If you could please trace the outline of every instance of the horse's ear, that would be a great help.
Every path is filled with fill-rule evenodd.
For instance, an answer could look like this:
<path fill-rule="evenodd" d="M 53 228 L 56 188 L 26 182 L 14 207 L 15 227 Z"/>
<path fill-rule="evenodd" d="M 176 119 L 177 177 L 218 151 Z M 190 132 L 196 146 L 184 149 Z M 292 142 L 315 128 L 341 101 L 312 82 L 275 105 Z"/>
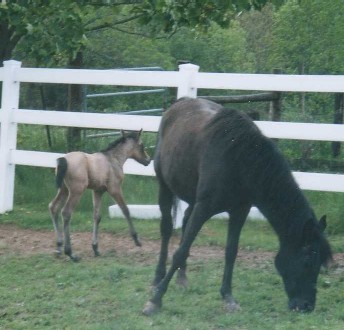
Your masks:
<path fill-rule="evenodd" d="M 123 138 L 127 137 L 126 136 L 126 135 L 125 131 L 121 129 L 120 131 Z"/>
<path fill-rule="evenodd" d="M 138 138 L 140 138 L 143 131 L 142 127 L 141 129 L 138 133 Z"/>
<path fill-rule="evenodd" d="M 323 233 L 324 231 L 325 230 L 327 226 L 326 215 L 324 215 L 320 218 L 319 223 L 320 229 Z"/>

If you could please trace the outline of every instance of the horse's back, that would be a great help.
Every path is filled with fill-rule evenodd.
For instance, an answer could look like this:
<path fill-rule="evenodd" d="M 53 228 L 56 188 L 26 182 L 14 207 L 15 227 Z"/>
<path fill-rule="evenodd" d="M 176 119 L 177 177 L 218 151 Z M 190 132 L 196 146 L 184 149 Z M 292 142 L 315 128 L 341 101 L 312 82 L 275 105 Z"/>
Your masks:
<path fill-rule="evenodd" d="M 189 203 L 212 196 L 220 200 L 218 204 L 223 204 L 224 195 L 235 204 L 239 195 L 249 199 L 245 176 L 250 172 L 250 166 L 255 163 L 255 159 L 260 157 L 262 148 L 272 149 L 272 145 L 261 133 L 257 127 L 248 116 L 238 111 L 224 108 L 213 102 L 201 99 L 182 99 L 174 104 L 165 114 L 159 130 L 159 139 L 155 162 L 155 166 L 158 179 L 166 184 L 175 195 Z"/>
<path fill-rule="evenodd" d="M 157 151 L 155 157 L 155 168 L 158 179 L 164 181 L 176 195 L 188 202 L 192 202 L 194 199 L 196 186 L 198 179 L 198 166 L 203 144 L 203 137 L 202 133 L 204 129 L 211 120 L 221 108 L 221 106 L 213 102 L 201 99 L 191 99 L 185 98 L 178 101 L 169 108 L 164 115 L 160 127 Z"/>

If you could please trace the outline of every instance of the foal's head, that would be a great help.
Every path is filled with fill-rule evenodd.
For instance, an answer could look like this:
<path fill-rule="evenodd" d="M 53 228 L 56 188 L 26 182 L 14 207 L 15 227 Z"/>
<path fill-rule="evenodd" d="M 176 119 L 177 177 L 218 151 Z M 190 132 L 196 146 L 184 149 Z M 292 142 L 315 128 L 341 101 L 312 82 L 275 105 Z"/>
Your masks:
<path fill-rule="evenodd" d="M 123 141 L 126 145 L 126 149 L 128 153 L 128 158 L 131 158 L 135 160 L 141 164 L 145 166 L 149 165 L 149 164 L 151 160 L 150 156 L 146 153 L 144 145 L 141 139 L 142 129 L 138 132 L 132 132 L 128 133 L 123 131 L 121 131 Z"/>
<path fill-rule="evenodd" d="M 331 249 L 326 239 L 322 233 L 326 227 L 326 218 L 324 215 L 318 223 L 314 218 L 306 222 L 302 231 L 301 241 L 286 245 L 281 244 L 281 248 L 275 259 L 275 264 L 278 271 L 282 277 L 287 295 L 289 299 L 289 308 L 294 311 L 310 312 L 314 310 L 316 299 L 316 284 L 321 265 L 326 265 L 332 258 Z"/>

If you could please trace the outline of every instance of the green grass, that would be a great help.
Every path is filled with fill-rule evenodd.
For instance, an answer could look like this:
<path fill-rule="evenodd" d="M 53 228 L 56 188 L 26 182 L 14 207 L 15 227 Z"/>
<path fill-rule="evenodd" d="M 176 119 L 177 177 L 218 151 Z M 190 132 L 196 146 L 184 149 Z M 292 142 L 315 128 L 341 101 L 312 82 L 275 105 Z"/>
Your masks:
<path fill-rule="evenodd" d="M 271 262 L 255 269 L 238 262 L 234 276 L 234 287 L 236 299 L 241 303 L 242 311 L 231 314 L 226 314 L 218 291 L 222 275 L 223 261 L 193 262 L 189 268 L 190 287 L 186 291 L 180 289 L 172 282 L 164 300 L 164 305 L 160 313 L 150 318 L 141 315 L 141 309 L 150 296 L 149 285 L 153 273 L 155 260 L 149 265 L 135 264 L 132 260 L 109 257 L 97 258 L 74 263 L 62 259 L 58 260 L 45 255 L 30 257 L 0 256 L 2 268 L 0 275 L 0 329 L 137 329 L 259 329 L 342 329 L 344 318 L 344 303 L 342 297 L 344 286 L 344 275 L 322 274 L 319 280 L 318 306 L 313 314 L 301 314 L 289 312 L 286 306 L 286 297 L 283 291 L 281 280 L 274 270 Z"/>
<path fill-rule="evenodd" d="M 273 265 L 273 259 L 262 262 L 249 263 L 239 259 L 236 264 L 233 281 L 235 298 L 241 303 L 242 311 L 232 314 L 225 314 L 219 292 L 223 269 L 223 258 L 191 261 L 188 269 L 190 286 L 186 291 L 180 289 L 172 282 L 164 300 L 164 306 L 160 313 L 150 318 L 141 315 L 141 311 L 150 294 L 150 285 L 157 259 L 144 258 L 144 263 L 113 254 L 106 254 L 98 258 L 85 258 L 79 263 L 74 263 L 64 258 L 56 259 L 44 253 L 27 257 L 15 255 L 8 250 L 2 251 L 0 246 L 0 329 L 151 329 L 334 329 L 343 329 L 344 319 L 344 275 L 342 267 L 319 275 L 317 310 L 310 314 L 289 313 L 282 282 Z M 16 166 L 15 210 L 0 216 L 0 223 L 36 230 L 53 230 L 47 207 L 55 193 L 53 169 Z M 307 192 L 307 196 L 314 207 L 317 215 L 328 214 L 329 240 L 335 252 L 344 252 L 343 240 L 344 226 L 343 218 L 344 212 L 343 194 Z M 265 221 L 247 221 L 241 236 L 240 247 L 247 251 L 278 251 L 278 241 L 270 226 Z M 126 176 L 123 189 L 128 204 L 157 204 L 157 185 L 154 178 Z M 194 244 L 203 247 L 224 247 L 226 240 L 227 220 L 210 220 L 202 229 Z M 86 192 L 72 218 L 71 231 L 91 232 L 93 224 L 91 194 Z M 100 232 L 109 232 L 119 236 L 128 236 L 128 228 L 125 219 L 109 219 L 107 209 L 112 203 L 111 198 L 103 196 L 103 219 L 100 225 Z M 159 221 L 135 219 L 135 226 L 142 240 L 160 240 Z"/>
<path fill-rule="evenodd" d="M 273 259 L 264 262 L 251 264 L 239 259 L 236 265 L 234 276 L 234 293 L 242 308 L 239 313 L 225 314 L 219 292 L 223 268 L 223 257 L 207 260 L 191 261 L 188 267 L 190 286 L 186 291 L 178 288 L 173 280 L 164 299 L 164 305 L 160 313 L 150 318 L 140 315 L 144 304 L 150 297 L 150 283 L 152 279 L 156 262 L 156 257 L 143 263 L 114 254 L 106 254 L 99 258 L 87 258 L 78 263 L 74 263 L 64 258 L 56 259 L 49 255 L 43 254 L 26 257 L 8 253 L 0 255 L 1 270 L 0 275 L 0 329 L 199 329 L 342 329 L 344 320 L 344 303 L 342 296 L 344 289 L 344 274 L 341 269 L 324 273 L 319 276 L 318 291 L 318 300 L 316 310 L 310 314 L 299 314 L 288 311 L 286 297 L 281 279 L 277 274 L 273 265 Z M 43 204 L 33 206 L 27 205 L 17 206 L 14 211 L 0 216 L 0 224 L 9 224 L 37 230 L 53 230 L 46 208 Z M 276 251 L 278 243 L 270 227 L 266 222 L 248 221 L 243 230 L 240 245 L 244 250 Z M 219 220 L 212 220 L 205 225 L 195 243 L 196 246 L 224 246 L 227 222 Z M 159 222 L 155 220 L 136 220 L 135 224 L 140 236 L 147 240 L 159 240 Z M 124 219 L 109 219 L 106 215 L 101 224 L 101 231 L 108 231 L 120 236 L 127 235 L 127 226 Z M 73 218 L 72 231 L 92 231 L 92 212 L 89 210 L 84 212 L 78 211 Z M 335 252 L 343 251 L 342 236 L 330 235 L 330 240 L 333 244 Z"/>

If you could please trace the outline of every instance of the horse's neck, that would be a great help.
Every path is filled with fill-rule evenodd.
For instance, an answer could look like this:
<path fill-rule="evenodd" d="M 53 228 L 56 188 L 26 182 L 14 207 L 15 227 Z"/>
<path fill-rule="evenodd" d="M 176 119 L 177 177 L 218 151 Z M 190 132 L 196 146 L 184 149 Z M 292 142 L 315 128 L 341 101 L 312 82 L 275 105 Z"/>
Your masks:
<path fill-rule="evenodd" d="M 261 211 L 266 217 L 274 229 L 276 233 L 279 238 L 280 242 L 284 241 L 286 243 L 292 239 L 298 239 L 297 237 L 301 228 L 303 227 L 304 223 L 312 217 L 312 210 L 307 201 L 301 192 L 299 196 L 294 196 L 294 199 L 289 200 L 280 200 L 276 199 L 266 203 L 265 207 L 263 207 Z"/>
<path fill-rule="evenodd" d="M 129 153 L 127 149 L 123 144 L 120 144 L 113 149 L 109 151 L 106 153 L 111 162 L 117 162 L 122 168 L 124 164 L 129 157 Z"/>
<path fill-rule="evenodd" d="M 289 183 L 286 181 L 278 183 L 279 187 L 275 187 L 270 190 L 266 188 L 261 190 L 261 197 L 257 206 L 268 220 L 281 240 L 287 235 L 291 234 L 296 227 L 301 226 L 306 221 L 313 216 L 313 212 L 306 198 L 298 186 L 289 181 Z"/>

